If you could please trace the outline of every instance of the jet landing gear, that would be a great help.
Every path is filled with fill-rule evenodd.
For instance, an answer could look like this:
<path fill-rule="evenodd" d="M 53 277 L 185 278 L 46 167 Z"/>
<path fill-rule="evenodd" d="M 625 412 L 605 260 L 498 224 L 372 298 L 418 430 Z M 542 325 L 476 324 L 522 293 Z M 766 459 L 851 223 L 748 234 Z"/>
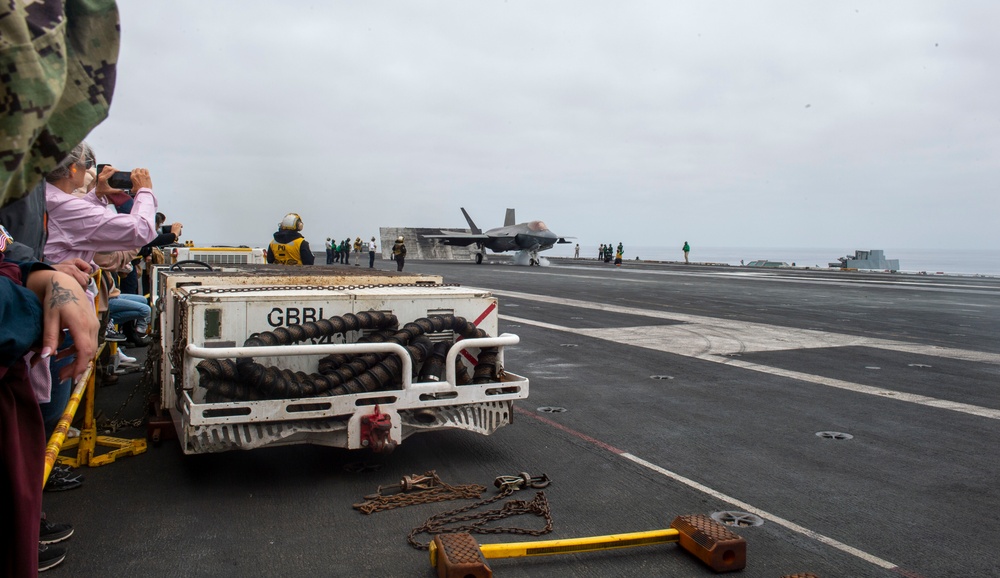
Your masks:
<path fill-rule="evenodd" d="M 483 262 L 484 256 L 486 252 L 485 247 L 479 247 L 479 251 L 476 253 L 475 260 L 476 264 L 480 264 Z"/>
<path fill-rule="evenodd" d="M 536 265 L 540 266 L 540 261 L 537 249 L 533 249 L 529 251 L 529 266 L 534 266 Z"/>

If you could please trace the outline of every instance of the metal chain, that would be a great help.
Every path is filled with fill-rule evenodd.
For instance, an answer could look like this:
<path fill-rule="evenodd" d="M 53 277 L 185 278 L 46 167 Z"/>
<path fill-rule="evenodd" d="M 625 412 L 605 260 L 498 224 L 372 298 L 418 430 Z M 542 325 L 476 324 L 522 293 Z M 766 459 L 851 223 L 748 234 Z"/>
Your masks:
<path fill-rule="evenodd" d="M 216 287 L 201 287 L 190 289 L 187 295 L 181 299 L 185 300 L 192 295 L 199 294 L 228 293 L 257 292 L 264 292 L 286 290 L 305 290 L 309 291 L 328 290 L 339 290 L 337 291 L 364 289 L 397 288 L 421 288 L 458 287 L 462 285 L 455 283 L 442 283 L 431 285 L 401 284 L 370 284 L 348 285 L 322 285 L 244 286 Z"/>
<path fill-rule="evenodd" d="M 423 477 L 415 476 L 406 476 L 401 484 L 395 485 L 384 489 L 399 488 L 399 493 L 388 495 L 383 495 L 383 487 L 380 486 L 375 494 L 365 496 L 365 502 L 352 505 L 356 509 L 366 514 L 404 507 L 460 499 L 479 499 L 487 488 L 478 484 L 452 485 L 443 482 L 433 470 L 425 473 Z M 417 491 L 409 491 L 408 487 L 413 486 L 412 482 L 408 484 L 407 481 L 415 478 L 419 479 L 425 483 L 415 485 Z"/>
<path fill-rule="evenodd" d="M 110 418 L 98 420 L 97 429 L 104 433 L 114 433 L 120 429 L 128 427 L 140 427 L 146 422 L 147 418 L 145 411 L 137 418 L 127 419 L 120 417 L 137 392 L 143 389 L 143 398 L 147 399 L 151 393 L 155 384 L 155 370 L 162 356 L 162 348 L 155 339 L 148 347 L 143 369 L 143 373 L 136 385 L 121 405 Z"/>
<path fill-rule="evenodd" d="M 184 296 L 177 304 L 178 310 L 176 313 L 179 317 L 179 327 L 175 332 L 173 346 L 170 352 L 170 361 L 174 372 L 178 372 L 182 370 L 183 364 L 183 353 L 187 344 L 187 296 Z M 168 384 L 161 384 L 165 386 Z"/>
<path fill-rule="evenodd" d="M 515 491 L 514 486 L 504 486 L 500 494 L 465 507 L 433 515 L 422 525 L 411 530 L 407 539 L 410 545 L 419 550 L 428 550 L 430 545 L 418 542 L 415 537 L 421 533 L 436 534 L 465 532 L 469 533 L 490 534 L 508 533 L 535 536 L 540 536 L 551 532 L 553 523 L 549 506 L 544 491 L 537 492 L 535 498 L 529 502 L 522 500 L 510 500 L 497 509 L 476 513 L 460 515 L 471 510 L 496 502 L 509 496 Z M 487 528 L 483 526 L 489 522 L 521 514 L 532 514 L 544 518 L 546 522 L 544 529 L 537 530 L 511 527 L 497 527 Z M 447 527 L 448 524 L 475 521 L 471 524 Z"/>

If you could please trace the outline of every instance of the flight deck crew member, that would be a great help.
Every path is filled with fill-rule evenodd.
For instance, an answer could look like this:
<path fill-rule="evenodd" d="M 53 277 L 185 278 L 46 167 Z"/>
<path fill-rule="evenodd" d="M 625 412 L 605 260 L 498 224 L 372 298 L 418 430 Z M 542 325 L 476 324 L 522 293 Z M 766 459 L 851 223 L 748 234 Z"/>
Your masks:
<path fill-rule="evenodd" d="M 688 260 L 689 255 L 690 247 L 687 241 L 685 241 L 682 250 L 684 254 L 685 262 L 686 264 L 689 263 L 689 258 Z"/>
<path fill-rule="evenodd" d="M 328 237 L 325 242 L 326 260 L 326 264 L 328 265 L 333 263 L 333 248 L 331 238 Z"/>
<path fill-rule="evenodd" d="M 354 242 L 353 246 L 355 254 L 355 261 L 354 265 L 359 267 L 360 255 L 362 248 L 362 242 L 359 235 Z"/>
<path fill-rule="evenodd" d="M 377 246 L 376 239 L 373 235 L 369 244 L 369 268 L 374 268 L 374 263 Z"/>
<path fill-rule="evenodd" d="M 392 251 L 393 258 L 397 263 L 397 271 L 401 272 L 403 269 L 406 253 L 406 249 L 403 236 L 399 236 L 393 246 Z"/>
<path fill-rule="evenodd" d="M 267 263 L 273 263 L 291 265 L 314 265 L 314 257 L 307 242 L 300 233 L 303 227 L 303 221 L 297 213 L 288 213 L 279 224 L 279 229 L 273 234 L 273 240 L 270 244 L 267 251 Z"/>

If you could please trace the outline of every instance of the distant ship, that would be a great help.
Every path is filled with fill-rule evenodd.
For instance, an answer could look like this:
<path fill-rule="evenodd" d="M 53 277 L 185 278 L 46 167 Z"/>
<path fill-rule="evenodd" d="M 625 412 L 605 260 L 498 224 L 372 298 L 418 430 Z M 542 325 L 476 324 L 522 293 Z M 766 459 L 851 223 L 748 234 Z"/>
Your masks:
<path fill-rule="evenodd" d="M 829 267 L 848 269 L 859 269 L 880 270 L 899 271 L 899 259 L 885 259 L 883 250 L 856 250 L 853 257 L 850 255 L 838 258 L 838 261 L 829 263 Z"/>

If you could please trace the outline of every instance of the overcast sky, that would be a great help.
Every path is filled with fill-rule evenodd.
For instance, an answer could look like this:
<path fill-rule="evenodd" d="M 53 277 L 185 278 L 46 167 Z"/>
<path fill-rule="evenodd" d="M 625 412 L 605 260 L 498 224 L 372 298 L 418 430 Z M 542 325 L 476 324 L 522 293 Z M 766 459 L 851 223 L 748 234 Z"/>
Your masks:
<path fill-rule="evenodd" d="M 232 2 L 120 2 L 122 39 L 118 78 L 110 115 L 89 137 L 99 160 L 123 169 L 150 167 L 161 211 L 185 224 L 185 236 L 201 244 L 239 243 L 264 246 L 286 212 L 301 213 L 309 242 L 319 246 L 326 237 L 371 237 L 382 226 L 465 228 L 463 205 L 483 229 L 501 225 L 505 208 L 515 207 L 519 221 L 543 219 L 557 234 L 576 237 L 586 247 L 610 239 L 634 246 L 693 244 L 699 246 L 982 248 L 1000 250 L 1000 72 L 1000 3 L 983 1 L 807 2 L 652 1 Z"/>

